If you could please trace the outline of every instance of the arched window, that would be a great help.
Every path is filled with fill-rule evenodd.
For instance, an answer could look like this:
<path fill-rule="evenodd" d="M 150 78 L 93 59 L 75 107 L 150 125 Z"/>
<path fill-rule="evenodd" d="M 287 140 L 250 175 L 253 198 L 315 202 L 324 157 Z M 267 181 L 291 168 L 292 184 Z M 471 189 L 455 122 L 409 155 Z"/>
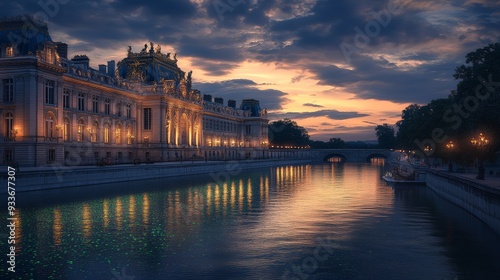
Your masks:
<path fill-rule="evenodd" d="M 70 137 L 70 128 L 71 128 L 70 124 L 70 120 L 67 118 L 64 119 L 63 132 L 63 140 L 65 141 L 69 141 Z"/>
<path fill-rule="evenodd" d="M 127 144 L 129 144 L 129 145 L 133 143 L 133 139 L 134 137 L 133 132 L 131 126 L 127 126 Z"/>
<path fill-rule="evenodd" d="M 93 124 L 92 128 L 91 129 L 91 142 L 97 142 L 98 140 L 99 129 L 99 125 L 97 121 L 96 120 Z"/>
<path fill-rule="evenodd" d="M 13 114 L 9 112 L 4 115 L 4 136 L 7 137 L 12 137 L 13 127 Z"/>
<path fill-rule="evenodd" d="M 180 143 L 181 145 L 188 144 L 188 122 L 186 114 L 183 114 L 181 118 L 180 127 Z"/>
<path fill-rule="evenodd" d="M 115 136 L 116 134 L 116 144 L 121 144 L 122 140 L 121 139 L 121 132 L 122 128 L 120 124 L 116 125 Z"/>
<path fill-rule="evenodd" d="M 46 115 L 45 126 L 45 137 L 50 138 L 56 137 L 55 136 L 54 130 L 55 126 L 54 121 L 55 119 L 53 115 L 49 113 L 49 114 Z"/>
<path fill-rule="evenodd" d="M 85 124 L 84 120 L 80 119 L 78 122 L 77 131 L 77 141 L 79 142 L 83 142 L 84 140 Z"/>
<path fill-rule="evenodd" d="M 106 123 L 104 126 L 104 143 L 110 143 L 110 128 L 109 124 Z"/>

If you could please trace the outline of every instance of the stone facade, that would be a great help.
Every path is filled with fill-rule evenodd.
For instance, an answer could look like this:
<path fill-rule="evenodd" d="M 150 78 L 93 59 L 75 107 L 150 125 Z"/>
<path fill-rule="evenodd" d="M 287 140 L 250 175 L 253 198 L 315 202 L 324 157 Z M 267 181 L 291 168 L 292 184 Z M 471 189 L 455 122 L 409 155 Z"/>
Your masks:
<path fill-rule="evenodd" d="M 107 65 L 99 65 L 99 70 L 91 69 L 88 56 L 82 55 L 67 59 L 67 44 L 52 42 L 46 24 L 30 17 L 0 19 L 0 78 L 2 98 L 0 102 L 0 155 L 2 164 L 16 163 L 22 166 L 109 164 L 139 161 L 207 160 L 221 160 L 251 158 L 264 158 L 268 157 L 267 112 L 261 109 L 257 100 L 243 100 L 240 107 L 236 107 L 233 99 L 227 107 L 219 97 L 213 101 L 209 95 L 202 96 L 198 90 L 192 88 L 192 72 L 185 73 L 177 65 L 177 55 L 163 54 L 159 45 L 146 44 L 142 50 L 136 53 L 129 47 L 125 58 L 117 63 L 109 61 Z M 24 34 L 27 25 L 32 33 Z"/>

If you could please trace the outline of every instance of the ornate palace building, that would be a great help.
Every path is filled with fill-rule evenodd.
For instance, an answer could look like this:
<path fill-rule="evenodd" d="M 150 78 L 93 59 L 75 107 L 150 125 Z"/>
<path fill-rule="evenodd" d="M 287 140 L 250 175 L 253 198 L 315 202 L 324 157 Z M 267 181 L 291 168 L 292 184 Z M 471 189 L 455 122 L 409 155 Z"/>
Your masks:
<path fill-rule="evenodd" d="M 90 67 L 87 55 L 78 55 L 68 60 L 66 44 L 52 41 L 46 23 L 28 16 L 0 19 L 0 77 L 2 98 L 0 102 L 0 154 L 3 164 L 17 163 L 21 166 L 42 166 L 54 164 L 73 165 L 95 164 L 104 161 L 108 163 L 131 163 L 135 160 L 156 162 L 161 161 L 202 159 L 217 160 L 268 157 L 267 112 L 260 108 L 259 101 L 251 99 L 243 100 L 238 108 L 235 100 L 229 100 L 225 106 L 223 99 L 201 94 L 198 90 L 192 88 L 192 72 L 186 73 L 177 66 L 177 54 L 164 54 L 159 45 L 146 44 L 140 52 L 133 52 L 130 46 L 125 58 L 117 63 L 110 61 L 96 70 Z"/>

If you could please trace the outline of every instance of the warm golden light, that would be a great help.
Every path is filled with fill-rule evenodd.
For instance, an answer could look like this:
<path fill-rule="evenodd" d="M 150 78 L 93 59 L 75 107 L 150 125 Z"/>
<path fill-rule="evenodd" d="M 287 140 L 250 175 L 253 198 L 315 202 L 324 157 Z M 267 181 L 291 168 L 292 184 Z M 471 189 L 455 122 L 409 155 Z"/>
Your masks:
<path fill-rule="evenodd" d="M 53 228 L 53 235 L 54 245 L 57 246 L 61 245 L 62 243 L 62 226 L 63 228 L 62 219 L 62 215 L 60 210 L 58 209 L 54 209 Z"/>

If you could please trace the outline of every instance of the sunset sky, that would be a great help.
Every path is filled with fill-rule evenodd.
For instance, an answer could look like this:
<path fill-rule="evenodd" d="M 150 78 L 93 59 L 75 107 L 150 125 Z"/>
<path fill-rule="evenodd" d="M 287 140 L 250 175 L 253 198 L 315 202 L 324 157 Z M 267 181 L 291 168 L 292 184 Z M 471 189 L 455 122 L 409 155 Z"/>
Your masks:
<path fill-rule="evenodd" d="M 339 137 L 345 140 L 376 140 L 374 129 L 377 124 L 387 123 L 393 124 L 400 118 L 401 110 L 412 103 L 425 104 L 433 99 L 446 97 L 456 84 L 452 76 L 456 67 L 464 63 L 466 53 L 500 40 L 500 1 L 489 0 L 454 0 L 450 1 L 414 0 L 244 0 L 175 0 L 153 1 L 112 0 L 98 1 L 52 0 L 49 6 L 40 5 L 43 1 L 0 1 L 0 16 L 34 14 L 47 19 L 52 40 L 69 43 L 69 57 L 79 54 L 88 54 L 93 68 L 112 59 L 118 61 L 126 57 L 126 49 L 129 44 L 136 53 L 147 43 L 161 44 L 163 52 L 178 53 L 178 65 L 185 71 L 193 70 L 193 87 L 213 96 L 240 101 L 244 98 L 260 99 L 262 108 L 267 108 L 272 120 L 288 117 L 307 129 L 313 140 L 327 140 L 332 137 Z"/>

